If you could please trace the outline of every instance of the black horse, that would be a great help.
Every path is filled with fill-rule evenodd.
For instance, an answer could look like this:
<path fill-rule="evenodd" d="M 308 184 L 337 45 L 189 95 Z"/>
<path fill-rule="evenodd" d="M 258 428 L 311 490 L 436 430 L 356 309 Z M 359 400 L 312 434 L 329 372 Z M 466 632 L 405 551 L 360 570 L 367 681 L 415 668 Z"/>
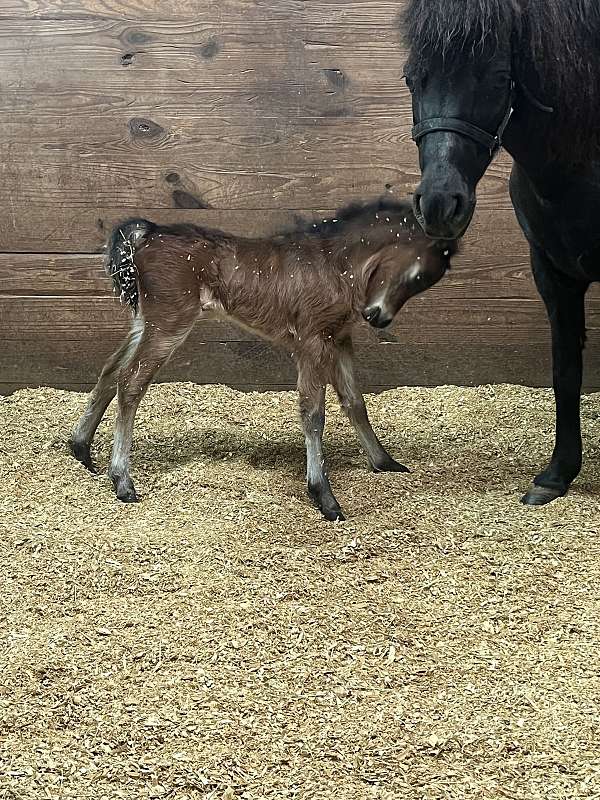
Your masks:
<path fill-rule="evenodd" d="M 409 0 L 402 22 L 410 53 L 405 74 L 412 96 L 414 121 L 413 138 L 418 143 L 422 179 L 415 195 L 415 212 L 426 233 L 435 238 L 458 238 L 465 233 L 474 212 L 476 186 L 502 144 L 515 160 L 510 181 L 511 198 L 519 222 L 529 242 L 534 279 L 547 308 L 552 330 L 553 380 L 556 403 L 556 440 L 551 462 L 537 477 L 522 501 L 531 505 L 545 504 L 565 494 L 581 468 L 582 453 L 580 411 L 583 348 L 585 340 L 585 294 L 591 282 L 600 280 L 600 2 L 596 0 Z"/>

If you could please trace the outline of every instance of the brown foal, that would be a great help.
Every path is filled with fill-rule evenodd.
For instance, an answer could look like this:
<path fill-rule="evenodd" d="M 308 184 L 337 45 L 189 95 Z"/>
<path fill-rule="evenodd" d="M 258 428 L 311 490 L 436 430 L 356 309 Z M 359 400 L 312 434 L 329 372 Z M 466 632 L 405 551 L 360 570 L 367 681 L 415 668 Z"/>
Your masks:
<path fill-rule="evenodd" d="M 414 219 L 410 201 L 383 200 L 342 209 L 334 218 L 268 238 L 248 239 L 190 225 L 159 226 L 142 219 L 128 220 L 113 230 L 108 246 L 107 269 L 122 300 L 132 307 L 134 315 L 131 331 L 119 350 L 107 360 L 85 411 L 72 434 L 71 447 L 74 454 L 89 470 L 94 470 L 90 448 L 96 430 L 110 402 L 118 393 L 118 415 L 109 472 L 118 498 L 128 503 L 138 500 L 129 470 L 135 412 L 152 379 L 186 338 L 199 318 L 229 319 L 290 351 L 297 365 L 300 414 L 306 443 L 308 492 L 327 520 L 345 519 L 333 492 L 325 469 L 322 445 L 326 385 L 331 382 L 374 471 L 406 471 L 381 445 L 370 424 L 353 367 L 352 330 L 361 316 L 377 329 L 388 326 L 405 301 L 436 283 L 449 267 L 456 244 L 427 239 Z"/>

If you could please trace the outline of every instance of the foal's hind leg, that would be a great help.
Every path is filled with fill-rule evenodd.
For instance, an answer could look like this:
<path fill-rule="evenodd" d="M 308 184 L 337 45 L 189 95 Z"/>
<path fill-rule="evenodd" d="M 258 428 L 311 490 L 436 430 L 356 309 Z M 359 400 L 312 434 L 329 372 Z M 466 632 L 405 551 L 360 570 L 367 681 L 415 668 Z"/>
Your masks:
<path fill-rule="evenodd" d="M 328 521 L 345 520 L 341 509 L 333 494 L 325 468 L 322 442 L 325 419 L 325 386 L 319 382 L 316 375 L 309 365 L 298 362 L 298 385 L 300 413 L 305 438 L 307 461 L 307 486 L 309 495 Z"/>
<path fill-rule="evenodd" d="M 168 334 L 155 327 L 146 327 L 137 349 L 128 363 L 121 371 L 118 381 L 118 412 L 109 474 L 118 498 L 124 502 L 136 502 L 138 498 L 129 471 L 130 455 L 135 417 L 138 406 L 159 369 L 163 366 L 188 335 L 194 321 L 181 325 L 176 331 Z"/>
<path fill-rule="evenodd" d="M 96 385 L 92 391 L 86 408 L 74 429 L 69 443 L 73 455 L 92 472 L 96 471 L 90 452 L 90 447 L 97 428 L 106 410 L 116 394 L 117 388 L 117 376 L 119 371 L 129 360 L 138 344 L 143 332 L 144 326 L 142 318 L 135 318 L 132 328 L 126 339 L 115 353 L 111 355 L 105 364 Z"/>
<path fill-rule="evenodd" d="M 355 430 L 361 445 L 365 452 L 372 468 L 376 472 L 409 472 L 407 468 L 393 459 L 382 446 L 373 430 L 369 420 L 364 400 L 354 373 L 352 343 L 350 337 L 337 342 L 333 379 L 334 386 L 341 404 Z"/>

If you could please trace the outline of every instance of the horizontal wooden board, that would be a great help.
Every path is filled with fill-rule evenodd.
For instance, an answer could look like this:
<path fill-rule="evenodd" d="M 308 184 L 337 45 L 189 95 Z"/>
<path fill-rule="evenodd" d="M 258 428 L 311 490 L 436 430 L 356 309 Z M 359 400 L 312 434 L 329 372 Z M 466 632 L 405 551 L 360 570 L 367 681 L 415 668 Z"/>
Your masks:
<path fill-rule="evenodd" d="M 158 21 L 116 21 L 104 19 L 72 20 L 4 20 L 0 36 L 0 63 L 9 86 L 23 71 L 23 53 L 29 70 L 23 77 L 24 89 L 43 78 L 47 86 L 74 80 L 83 88 L 105 83 L 110 91 L 131 82 L 159 87 L 161 73 L 168 72 L 172 80 L 200 89 L 216 85 L 226 90 L 250 86 L 266 88 L 275 81 L 279 88 L 295 85 L 303 96 L 308 70 L 352 70 L 353 76 L 335 75 L 328 71 L 317 78 L 329 94 L 340 94 L 351 88 L 353 79 L 370 77 L 375 81 L 381 76 L 401 77 L 406 54 L 389 19 L 362 26 L 350 13 L 338 21 L 328 21 L 322 13 L 304 21 L 296 15 L 271 19 L 269 13 L 250 22 L 241 13 L 224 20 L 220 15 L 204 13 L 191 22 L 168 18 Z M 29 47 L 33 36 L 36 40 L 36 48 Z"/>
<path fill-rule="evenodd" d="M 267 16 L 275 21 L 282 18 L 288 20 L 294 15 L 309 17 L 326 14 L 326 20 L 330 23 L 339 23 L 352 14 L 355 24 L 361 23 L 369 25 L 382 20 L 394 20 L 403 4 L 403 0 L 274 0 L 258 3 L 254 0 L 182 0 L 175 4 L 168 0 L 4 0 L 0 9 L 0 18 L 51 19 L 85 19 L 91 17 L 100 17 L 110 19 L 171 19 L 196 20 L 200 14 L 226 19 L 233 15 L 244 14 L 250 24 L 258 14 L 263 18 Z"/>
<path fill-rule="evenodd" d="M 117 142 L 93 145 L 82 140 L 69 138 L 68 143 L 55 141 L 39 148 L 31 144 L 8 146 L 0 192 L 0 200 L 7 216 L 6 225 L 16 228 L 28 217 L 30 208 L 38 218 L 59 201 L 67 208 L 91 208 L 113 206 L 116 199 L 124 214 L 140 207 L 157 208 L 189 207 L 223 209 L 277 209 L 337 208 L 351 201 L 382 194 L 391 189 L 399 196 L 412 193 L 420 180 L 416 151 L 410 142 L 400 146 L 395 157 L 393 146 L 383 143 L 377 155 L 377 134 L 367 130 L 360 139 L 366 144 L 352 148 L 352 137 L 361 133 L 359 127 L 345 136 L 334 135 L 331 142 L 323 135 L 324 146 L 303 153 L 290 144 L 293 137 L 284 135 L 281 144 L 273 144 L 276 157 L 260 135 L 248 128 L 247 142 L 238 145 L 223 143 L 189 150 L 184 156 L 177 148 L 137 149 L 131 144 L 131 154 L 119 152 Z M 482 181 L 478 191 L 480 207 L 501 211 L 511 210 L 508 189 L 509 166 L 504 158 L 497 162 Z M 336 140 L 340 146 L 336 157 L 334 145 Z"/>
<path fill-rule="evenodd" d="M 400 341 L 406 340 L 434 346 L 451 336 L 459 340 L 463 336 L 479 342 L 482 347 L 499 341 L 514 344 L 526 342 L 545 342 L 548 337 L 545 313 L 541 302 L 535 299 L 513 298 L 471 299 L 455 298 L 450 290 L 434 289 L 425 297 L 415 299 L 402 310 L 393 329 L 393 335 Z M 121 339 L 129 325 L 128 313 L 114 298 L 80 297 L 5 297 L 0 297 L 0 317 L 3 331 L 1 338 L 8 336 L 21 339 L 36 340 L 47 344 L 51 341 L 80 341 L 111 336 L 116 331 Z M 198 324 L 203 339 L 249 339 L 248 335 L 229 325 L 204 321 Z M 594 305 L 588 315 L 588 326 L 591 336 L 595 337 L 600 331 L 600 306 Z"/>
<path fill-rule="evenodd" d="M 138 206 L 130 208 L 93 206 L 72 206 L 48 202 L 33 209 L 27 205 L 17 208 L 8 206 L 0 216 L 0 252 L 13 251 L 17 253 L 99 253 L 105 244 L 107 233 L 115 224 L 130 216 L 140 216 L 161 224 L 185 222 L 221 229 L 236 235 L 261 236 L 288 229 L 297 224 L 333 215 L 337 208 L 301 209 L 289 211 L 283 209 L 232 211 L 216 209 L 169 209 Z M 465 258 L 476 261 L 482 258 L 496 258 L 499 265 L 506 258 L 527 261 L 528 249 L 511 209 L 488 209 L 480 204 L 472 224 L 461 246 Z"/>
<path fill-rule="evenodd" d="M 10 112 L 13 120 L 56 125 L 68 114 L 70 120 L 90 117 L 105 119 L 118 112 L 149 116 L 158 112 L 173 113 L 173 108 L 200 121 L 209 118 L 221 118 L 225 123 L 246 120 L 257 128 L 262 124 L 284 126 L 295 120 L 320 127 L 337 119 L 339 124 L 350 124 L 356 119 L 386 120 L 404 118 L 411 105 L 398 78 L 366 86 L 361 92 L 359 86 L 341 96 L 330 92 L 321 84 L 318 93 L 306 89 L 302 92 L 294 82 L 269 81 L 267 85 L 258 88 L 246 81 L 245 88 L 227 89 L 210 80 L 205 86 L 198 86 L 190 79 L 171 81 L 173 76 L 167 72 L 156 74 L 156 86 L 146 78 L 136 81 L 130 78 L 109 90 L 99 80 L 89 87 L 81 86 L 76 75 L 48 84 L 41 79 L 21 87 L 16 79 L 4 85 L 0 98 L 0 111 L 4 114 Z"/>
<path fill-rule="evenodd" d="M 402 385 L 420 385 L 425 386 L 445 384 L 467 385 L 506 382 L 537 386 L 548 385 L 551 374 L 548 348 L 537 343 L 514 345 L 491 345 L 486 348 L 475 342 L 461 342 L 459 336 L 453 336 L 453 341 L 435 344 L 391 343 L 357 348 L 357 365 L 363 389 L 371 391 Z M 192 340 L 182 348 L 160 374 L 160 381 L 181 380 L 202 383 L 223 383 L 237 387 L 293 387 L 295 383 L 295 369 L 289 357 L 261 342 L 196 342 Z M 0 352 L 0 392 L 6 393 L 25 386 L 54 386 L 60 388 L 90 389 L 95 381 L 107 353 L 98 348 L 92 352 L 81 348 L 81 342 L 63 342 L 59 349 L 49 348 L 39 349 L 31 342 L 12 342 Z M 600 365 L 596 359 L 586 373 L 586 389 L 600 389 Z M 24 376 L 22 365 L 25 359 L 31 365 Z"/>
<path fill-rule="evenodd" d="M 104 268 L 103 257 L 99 255 L 77 254 L 0 254 L 0 296 L 29 297 L 81 297 L 89 300 L 99 296 L 105 298 L 110 295 L 111 285 Z M 469 300 L 502 298 L 514 300 L 521 299 L 536 299 L 537 295 L 531 276 L 526 252 L 511 251 L 507 254 L 495 251 L 483 252 L 476 246 L 468 248 L 454 259 L 453 268 L 437 287 L 424 296 L 424 300 L 436 303 L 442 297 L 454 300 Z"/>
<path fill-rule="evenodd" d="M 308 221 L 314 217 L 321 218 L 332 211 L 289 211 L 276 209 L 268 211 L 235 211 L 192 209 L 169 209 L 138 207 L 126 209 L 122 208 L 56 206 L 36 207 L 34 225 L 32 213 L 8 214 L 0 215 L 0 252 L 13 250 L 16 254 L 27 253 L 41 253 L 44 260 L 46 254 L 99 253 L 104 247 L 108 233 L 114 225 L 131 216 L 146 218 L 158 224 L 190 223 L 226 231 L 235 235 L 250 236 L 268 235 L 278 231 L 289 229 L 300 221 Z"/>
<path fill-rule="evenodd" d="M 177 117 L 158 112 L 149 117 L 137 116 L 129 110 L 125 115 L 119 111 L 101 122 L 97 119 L 73 120 L 51 129 L 48 124 L 0 123 L 1 146 L 11 155 L 4 171 L 12 189 L 10 200 L 17 204 L 25 198 L 36 204 L 48 202 L 43 190 L 59 190 L 67 203 L 90 203 L 84 189 L 94 190 L 97 204 L 103 205 L 109 191 L 117 192 L 123 207 L 142 198 L 147 205 L 174 206 L 176 192 L 183 190 L 206 207 L 225 204 L 224 191 L 233 192 L 228 204 L 247 208 L 273 205 L 273 200 L 261 197 L 269 185 L 281 192 L 313 193 L 323 186 L 323 202 L 304 207 L 331 206 L 331 193 L 336 205 L 345 201 L 341 191 L 359 190 L 366 194 L 382 192 L 387 184 L 400 194 L 409 192 L 419 180 L 416 149 L 410 139 L 410 124 L 401 118 L 383 120 L 376 124 L 361 119 L 346 127 L 330 120 L 323 126 L 293 122 L 280 127 L 268 125 L 230 124 L 218 119 L 199 120 L 180 113 Z M 508 205 L 507 186 L 510 164 L 506 157 L 494 163 L 480 186 L 480 196 L 496 207 Z M 296 208 L 303 194 L 288 197 L 286 208 Z M 244 186 L 250 187 L 246 198 L 239 195 Z"/>
<path fill-rule="evenodd" d="M 464 258 L 443 284 L 407 304 L 392 331 L 377 335 L 365 325 L 360 327 L 357 338 L 363 384 L 373 390 L 396 385 L 474 384 L 489 382 L 511 382 L 546 386 L 550 380 L 549 333 L 545 313 L 531 281 L 525 259 L 505 260 L 503 265 Z M 130 314 L 112 296 L 98 256 L 4 256 L 0 258 L 0 389 L 6 393 L 22 386 L 49 385 L 83 390 L 92 384 L 105 358 L 117 347 L 129 324 Z M 197 325 L 189 340 L 162 374 L 163 380 L 192 380 L 200 382 L 222 382 L 241 387 L 294 385 L 294 368 L 288 355 L 226 323 L 202 322 Z M 600 388 L 600 292 L 596 286 L 589 296 L 586 388 Z"/>
<path fill-rule="evenodd" d="M 498 344 L 544 343 L 548 338 L 548 327 L 543 305 L 523 278 L 523 290 L 507 297 L 465 296 L 464 287 L 455 290 L 450 281 L 445 287 L 439 286 L 409 302 L 400 313 L 392 330 L 383 336 L 392 341 L 435 345 L 446 342 L 450 336 L 458 341 L 468 339 L 482 346 Z M 50 342 L 110 340 L 114 347 L 129 327 L 130 312 L 107 294 L 106 296 L 0 296 L 0 339 L 16 339 L 42 342 L 50 347 Z M 199 337 L 204 340 L 249 340 L 250 336 L 233 325 L 217 322 L 203 321 L 198 323 Z M 600 341 L 600 299 L 596 291 L 588 302 L 587 325 L 590 342 Z M 371 331 L 366 325 L 361 327 L 372 336 Z M 481 294 L 491 294 L 484 289 Z"/>

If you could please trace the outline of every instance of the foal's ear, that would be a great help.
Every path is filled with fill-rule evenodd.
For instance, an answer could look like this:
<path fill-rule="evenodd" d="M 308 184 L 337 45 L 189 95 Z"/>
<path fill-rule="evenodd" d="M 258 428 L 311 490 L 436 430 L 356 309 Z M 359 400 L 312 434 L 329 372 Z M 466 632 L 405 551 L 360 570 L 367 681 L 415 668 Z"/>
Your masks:
<path fill-rule="evenodd" d="M 381 259 L 382 254 L 382 250 L 379 250 L 374 253 L 368 257 L 362 266 L 362 272 L 364 277 L 369 277 L 379 264 Z"/>

